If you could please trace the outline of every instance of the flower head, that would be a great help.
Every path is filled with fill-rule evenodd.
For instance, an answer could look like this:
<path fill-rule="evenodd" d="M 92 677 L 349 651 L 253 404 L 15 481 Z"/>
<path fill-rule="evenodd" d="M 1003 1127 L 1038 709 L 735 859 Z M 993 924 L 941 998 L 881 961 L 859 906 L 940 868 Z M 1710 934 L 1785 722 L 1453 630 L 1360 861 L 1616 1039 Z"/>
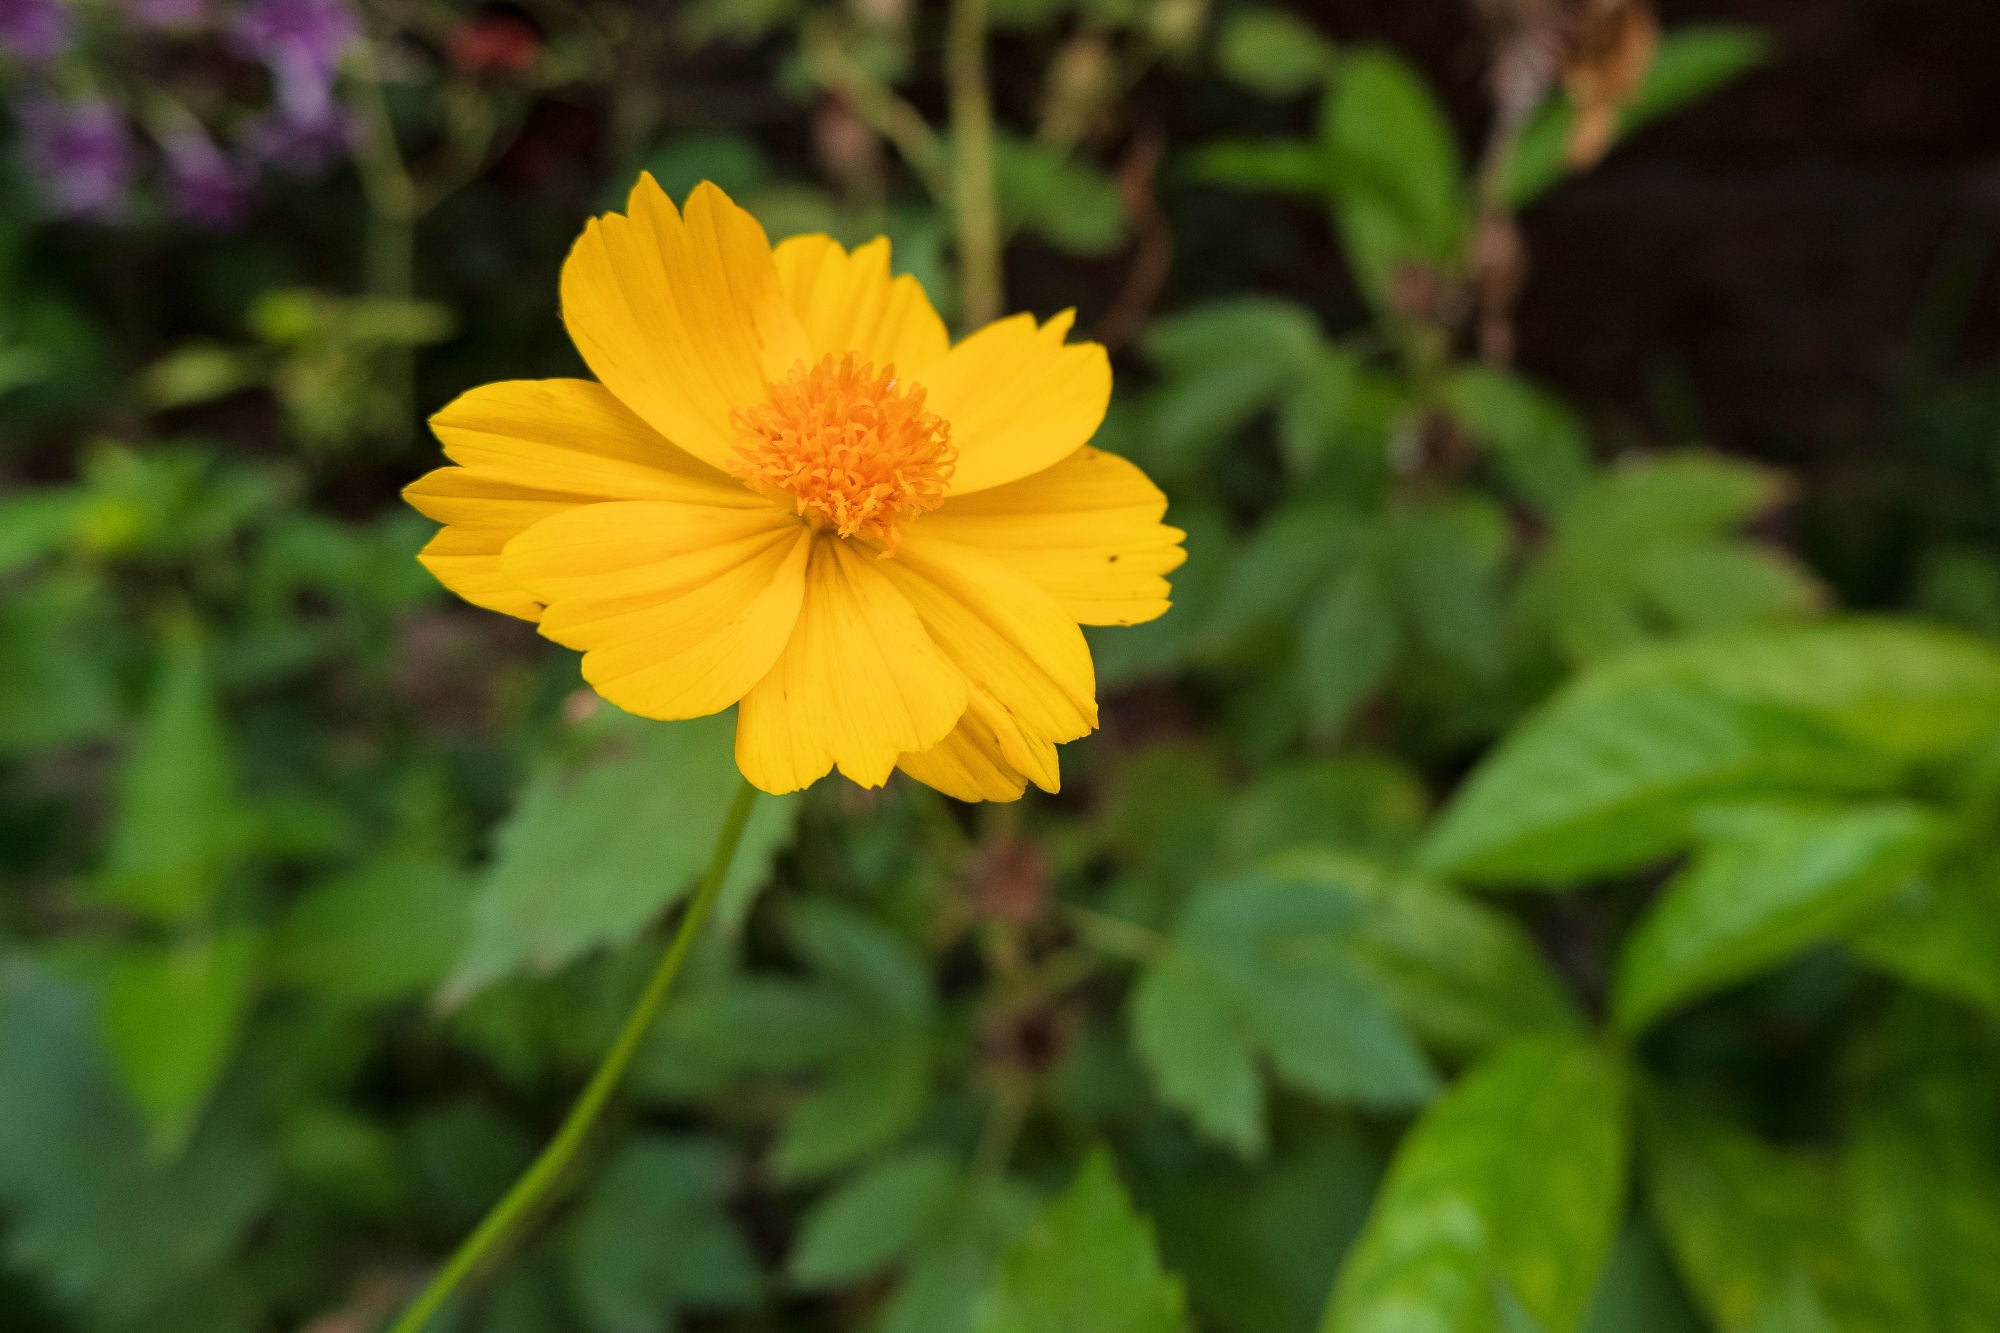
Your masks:
<path fill-rule="evenodd" d="M 129 21 L 140 27 L 167 30 L 182 30 L 195 28 L 207 23 L 211 16 L 211 0 L 124 0 L 123 11 Z"/>
<path fill-rule="evenodd" d="M 134 141 L 124 115 L 110 103 L 98 100 L 69 101 L 37 100 L 23 104 L 17 112 L 22 133 L 20 149 L 24 165 L 37 184 L 47 210 L 54 216 L 110 220 L 123 213 L 134 169 Z"/>
<path fill-rule="evenodd" d="M 66 51 L 73 40 L 73 27 L 69 11 L 60 0 L 0 0 L 0 48 L 18 60 L 31 65 L 47 64 Z"/>
<path fill-rule="evenodd" d="M 737 762 L 751 782 L 773 793 L 800 789 L 835 768 L 861 785 L 880 786 L 896 768 L 962 799 L 1015 799 L 1029 783 L 1056 789 L 1056 746 L 1096 725 L 1095 676 L 1080 624 L 1134 624 L 1164 613 L 1183 534 L 1161 522 L 1166 500 L 1135 466 L 1088 446 L 1109 401 L 1110 369 L 1102 347 L 1066 342 L 1071 317 L 1003 319 L 954 344 L 918 283 L 891 275 L 886 240 L 849 251 L 825 236 L 794 237 L 773 248 L 756 221 L 710 184 L 699 187 L 680 212 L 647 175 L 626 210 L 591 221 L 563 267 L 563 318 L 597 380 L 513 381 L 471 390 L 432 419 L 452 465 L 409 486 L 405 497 L 444 526 L 421 557 L 443 582 L 473 603 L 536 621 L 545 637 L 583 651 L 583 676 L 609 701 L 640 716 L 683 719 L 737 706 Z"/>
<path fill-rule="evenodd" d="M 247 221 L 254 206 L 256 194 L 254 173 L 224 153 L 200 131 L 190 130 L 169 140 L 165 146 L 168 193 L 176 212 L 196 226 L 213 231 L 232 231 Z"/>
<path fill-rule="evenodd" d="M 236 21 L 233 34 L 237 48 L 246 56 L 264 62 L 274 74 L 278 104 L 288 120 L 310 124 L 323 123 L 331 103 L 334 76 L 341 59 L 360 35 L 360 22 L 345 0 L 253 0 Z"/>

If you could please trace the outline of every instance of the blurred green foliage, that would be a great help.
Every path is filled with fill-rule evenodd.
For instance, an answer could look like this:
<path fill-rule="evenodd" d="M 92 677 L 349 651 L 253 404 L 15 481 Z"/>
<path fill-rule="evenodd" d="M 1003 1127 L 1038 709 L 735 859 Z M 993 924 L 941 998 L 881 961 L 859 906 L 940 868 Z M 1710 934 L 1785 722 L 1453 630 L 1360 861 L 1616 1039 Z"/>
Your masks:
<path fill-rule="evenodd" d="M 1900 422 L 1939 481 L 1894 596 L 1933 618 L 1836 616 L 1823 578 L 1771 537 L 1787 478 L 1679 439 L 1615 453 L 1576 404 L 1467 347 L 1491 213 L 1561 188 L 1571 107 L 1549 88 L 1492 180 L 1433 90 L 1398 54 L 1329 41 L 1306 9 L 1166 0 L 992 0 L 1000 70 L 1033 69 L 993 164 L 1018 287 L 1130 341 L 1103 439 L 1161 480 L 1189 544 L 1167 619 L 1094 636 L 1108 726 L 1065 752 L 1061 797 L 968 810 L 908 782 L 867 794 L 836 781 L 758 808 L 718 918 L 561 1206 L 449 1315 L 456 1330 L 872 1329 L 884 1333 L 1959 1333 L 2000 1326 L 2000 544 L 1991 516 L 1993 387 L 1916 376 Z M 907 6 L 703 0 L 675 8 L 538 6 L 529 64 L 472 70 L 451 42 L 487 10 L 368 6 L 375 60 L 350 65 L 342 96 L 389 117 L 354 165 L 323 184 L 278 185 L 249 231 L 202 239 L 147 215 L 118 231 L 43 222 L 21 180 L 0 199 L 0 1327 L 114 1333 L 378 1327 L 525 1164 L 615 1031 L 707 851 L 732 786 L 728 719 L 640 724 L 579 689 L 571 656 L 447 597 L 413 561 L 427 529 L 393 494 L 432 463 L 417 415 L 480 380 L 575 372 L 555 317 L 555 270 L 575 227 L 645 165 L 675 194 L 715 178 L 779 233 L 890 234 L 899 264 L 953 306 L 949 134 L 929 126 L 939 16 Z M 1354 280 L 1345 304 L 1203 276 L 1212 297 L 1154 311 L 1160 228 L 1258 210 L 1275 193 L 1321 208 Z M 1670 30 L 1620 122 L 1631 134 L 1773 56 L 1753 32 Z M 1147 80 L 1196 99 L 1216 131 L 1146 148 L 1123 108 Z M 1086 275 L 1131 263 L 1118 293 L 1080 299 Z"/>

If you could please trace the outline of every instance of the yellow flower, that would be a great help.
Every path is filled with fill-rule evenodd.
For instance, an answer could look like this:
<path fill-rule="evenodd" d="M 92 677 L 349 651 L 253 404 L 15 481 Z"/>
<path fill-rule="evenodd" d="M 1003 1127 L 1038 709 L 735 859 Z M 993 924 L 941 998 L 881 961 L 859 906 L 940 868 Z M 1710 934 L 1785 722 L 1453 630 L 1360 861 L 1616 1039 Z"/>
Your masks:
<path fill-rule="evenodd" d="M 1094 670 L 1079 624 L 1136 624 L 1164 613 L 1183 534 L 1163 524 L 1165 498 L 1133 464 L 1087 446 L 1107 407 L 1111 370 L 1100 345 L 1064 342 L 1073 316 L 1004 318 L 954 345 L 918 282 L 890 274 L 886 239 L 848 251 L 823 235 L 770 244 L 759 224 L 711 184 L 695 189 L 683 214 L 646 175 L 621 213 L 591 220 L 562 269 L 562 317 L 596 380 L 510 381 L 472 389 L 431 421 L 452 462 L 406 489 L 408 502 L 445 525 L 420 556 L 441 581 L 472 603 L 538 622 L 542 635 L 583 652 L 582 675 L 607 700 L 636 715 L 677 720 L 738 706 L 736 760 L 748 780 L 770 793 L 802 789 L 835 767 L 862 786 L 881 786 L 895 767 L 960 799 L 1016 799 L 1029 781 L 1056 790 L 1056 747 L 1097 725 Z"/>

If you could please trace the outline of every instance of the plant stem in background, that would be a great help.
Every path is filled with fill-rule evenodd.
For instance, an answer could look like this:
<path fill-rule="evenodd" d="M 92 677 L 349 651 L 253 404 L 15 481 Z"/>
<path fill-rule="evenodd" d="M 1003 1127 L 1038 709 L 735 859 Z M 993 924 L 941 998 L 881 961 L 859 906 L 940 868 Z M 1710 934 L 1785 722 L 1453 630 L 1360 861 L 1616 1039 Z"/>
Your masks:
<path fill-rule="evenodd" d="M 366 289 L 370 295 L 406 301 L 414 296 L 415 232 L 421 209 L 418 187 L 398 145 L 381 83 L 372 43 L 363 42 L 355 59 L 361 127 L 353 155 L 370 213 L 366 255 Z M 398 438 L 409 438 L 416 422 L 414 348 L 400 345 L 385 349 L 386 373 L 398 405 L 395 430 Z"/>
<path fill-rule="evenodd" d="M 607 1053 L 548 1146 L 483 1219 L 395 1324 L 389 1333 L 419 1333 L 474 1271 L 495 1259 L 514 1240 L 559 1183 L 619 1085 L 714 906 L 735 855 L 758 790 L 745 781 L 727 813 L 709 865 L 662 958 Z"/>
<path fill-rule="evenodd" d="M 947 33 L 946 72 L 950 93 L 951 148 L 962 294 L 961 325 L 976 329 L 999 317 L 1003 299 L 999 222 L 994 177 L 994 123 L 985 65 L 988 12 L 987 0 L 952 0 Z"/>

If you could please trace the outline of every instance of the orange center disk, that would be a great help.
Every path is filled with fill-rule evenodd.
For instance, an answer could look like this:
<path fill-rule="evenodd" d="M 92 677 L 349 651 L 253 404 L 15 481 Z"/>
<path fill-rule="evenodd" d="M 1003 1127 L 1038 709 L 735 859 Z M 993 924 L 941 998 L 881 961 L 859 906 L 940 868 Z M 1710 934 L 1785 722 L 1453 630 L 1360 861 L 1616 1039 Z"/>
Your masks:
<path fill-rule="evenodd" d="M 861 536 L 894 551 L 906 521 L 941 505 L 956 464 L 948 421 L 924 409 L 924 389 L 898 382 L 892 365 L 879 371 L 850 352 L 838 359 L 827 354 L 810 368 L 796 363 L 787 379 L 769 384 L 766 402 L 731 414 L 739 442 L 733 472 L 755 486 L 785 495 L 815 527 L 846 537 Z"/>

